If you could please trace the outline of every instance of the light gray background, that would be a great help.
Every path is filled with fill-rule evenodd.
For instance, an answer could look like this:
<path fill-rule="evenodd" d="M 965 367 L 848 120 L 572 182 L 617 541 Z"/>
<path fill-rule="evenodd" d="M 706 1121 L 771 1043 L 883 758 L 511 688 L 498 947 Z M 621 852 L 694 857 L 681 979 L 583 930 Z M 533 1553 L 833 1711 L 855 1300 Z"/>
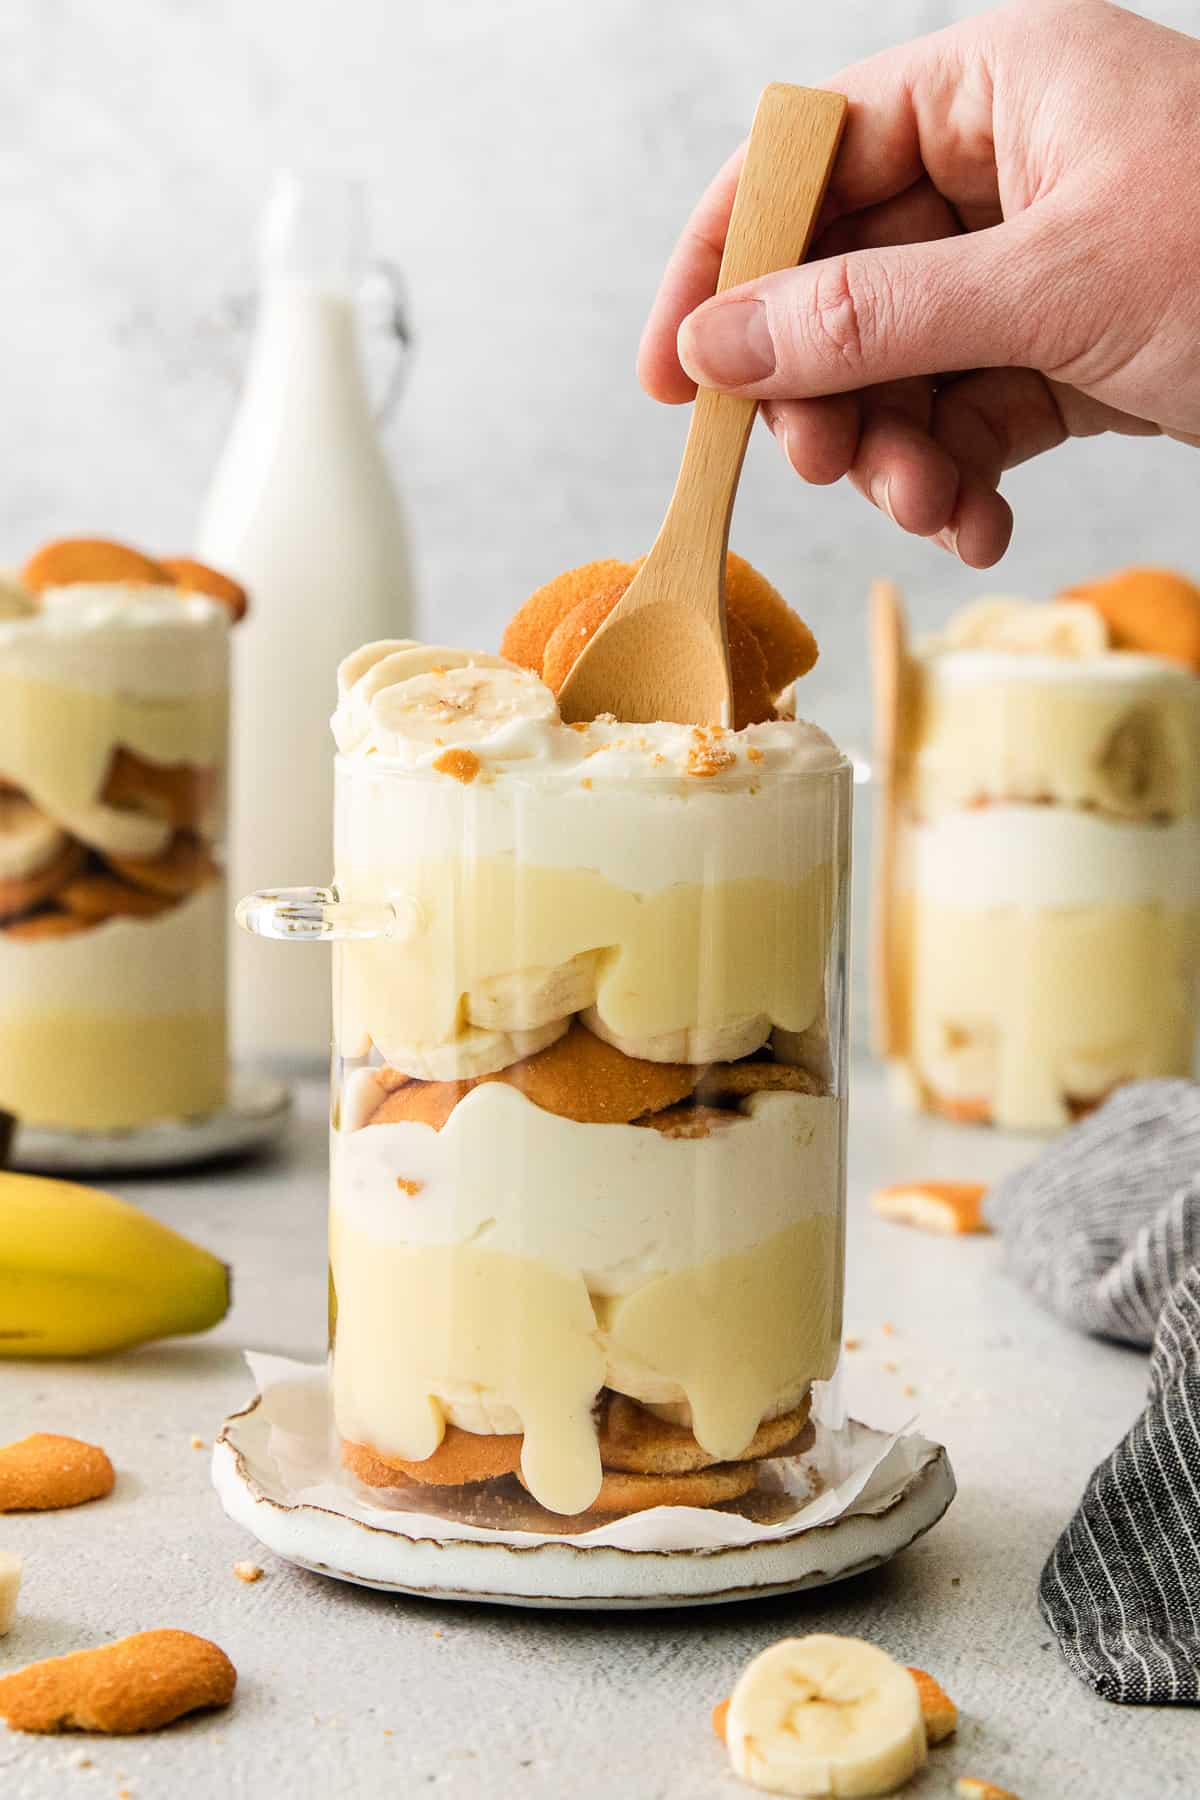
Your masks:
<path fill-rule="evenodd" d="M 976 9 L 934 0 L 219 0 L 6 0 L 0 15 L 0 131 L 16 148 L 0 161 L 4 252 L 0 262 L 4 471 L 0 556 L 18 557 L 45 533 L 106 530 L 162 547 L 186 544 L 230 414 L 246 337 L 234 324 L 237 301 L 251 290 L 257 214 L 273 168 L 286 163 L 359 172 L 368 180 L 376 244 L 406 270 L 420 339 L 408 395 L 388 439 L 413 512 L 426 626 L 444 639 L 492 644 L 514 602 L 560 568 L 595 555 L 639 552 L 651 539 L 674 474 L 685 418 L 644 399 L 632 374 L 636 339 L 663 260 L 697 190 L 743 133 L 760 86 L 770 79 L 819 80 L 846 62 Z M 890 571 L 905 583 L 919 618 L 934 620 L 952 600 L 990 590 L 1039 592 L 1120 560 L 1149 558 L 1194 565 L 1195 452 L 1169 444 L 1105 440 L 1069 447 L 1008 479 L 1019 524 L 1007 563 L 983 578 L 896 530 L 848 490 L 804 490 L 760 431 L 743 482 L 733 540 L 806 611 L 824 646 L 806 706 L 847 742 L 863 742 L 867 724 L 861 597 L 871 576 Z M 1200 32 L 1200 0 L 1158 0 L 1156 17 Z"/>

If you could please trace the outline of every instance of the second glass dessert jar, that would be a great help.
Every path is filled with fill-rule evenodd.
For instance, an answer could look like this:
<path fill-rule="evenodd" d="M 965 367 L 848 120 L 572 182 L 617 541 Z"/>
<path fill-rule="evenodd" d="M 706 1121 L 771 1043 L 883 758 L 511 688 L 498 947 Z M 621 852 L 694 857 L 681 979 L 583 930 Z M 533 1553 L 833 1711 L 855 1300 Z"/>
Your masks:
<path fill-rule="evenodd" d="M 850 771 L 818 730 L 785 719 L 728 733 L 675 725 L 561 724 L 553 696 L 534 675 L 493 658 L 383 643 L 350 657 L 340 673 L 334 888 L 254 895 L 239 914 L 260 935 L 335 939 L 330 1241 L 334 1412 L 346 1468 L 412 1510 L 511 1505 L 594 1522 L 661 1504 L 730 1505 L 751 1494 L 767 1462 L 804 1442 L 812 1382 L 830 1377 L 838 1357 L 842 1304 L 845 946 Z"/>

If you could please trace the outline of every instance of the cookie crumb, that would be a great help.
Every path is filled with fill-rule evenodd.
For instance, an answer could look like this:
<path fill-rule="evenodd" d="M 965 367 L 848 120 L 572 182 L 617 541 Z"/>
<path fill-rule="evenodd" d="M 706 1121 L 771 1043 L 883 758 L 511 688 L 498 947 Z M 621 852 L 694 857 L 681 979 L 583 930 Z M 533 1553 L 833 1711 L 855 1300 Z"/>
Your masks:
<path fill-rule="evenodd" d="M 916 1397 L 917 1393 L 916 1387 L 911 1384 L 904 1384 L 901 1389 L 902 1394 L 907 1397 Z"/>
<path fill-rule="evenodd" d="M 247 1584 L 252 1584 L 258 1581 L 264 1574 L 263 1568 L 252 1561 L 244 1560 L 233 1564 L 233 1572 L 240 1581 Z"/>
<path fill-rule="evenodd" d="M 885 1360 L 881 1365 L 883 1370 L 890 1374 L 894 1374 L 898 1372 L 898 1365 L 895 1361 L 889 1360 Z"/>
<path fill-rule="evenodd" d="M 81 1770 L 93 1767 L 93 1760 L 84 1750 L 76 1750 L 69 1758 L 70 1766 Z"/>
<path fill-rule="evenodd" d="M 206 1440 L 197 1434 L 193 1434 L 190 1439 L 190 1447 L 194 1450 L 201 1450 L 206 1448 Z"/>
<path fill-rule="evenodd" d="M 860 1336 L 847 1336 L 844 1341 L 844 1348 L 848 1351 L 854 1351 L 861 1348 L 863 1340 Z"/>
<path fill-rule="evenodd" d="M 433 769 L 446 774 L 465 785 L 474 781 L 479 772 L 481 765 L 478 755 L 469 749 L 456 747 L 445 750 L 433 763 Z"/>
<path fill-rule="evenodd" d="M 422 1180 L 400 1177 L 396 1177 L 396 1188 L 410 1197 L 416 1197 L 423 1189 L 425 1184 Z"/>
<path fill-rule="evenodd" d="M 882 1335 L 888 1337 L 894 1336 L 896 1332 L 896 1326 L 890 1321 L 886 1321 L 881 1324 L 880 1330 Z"/>

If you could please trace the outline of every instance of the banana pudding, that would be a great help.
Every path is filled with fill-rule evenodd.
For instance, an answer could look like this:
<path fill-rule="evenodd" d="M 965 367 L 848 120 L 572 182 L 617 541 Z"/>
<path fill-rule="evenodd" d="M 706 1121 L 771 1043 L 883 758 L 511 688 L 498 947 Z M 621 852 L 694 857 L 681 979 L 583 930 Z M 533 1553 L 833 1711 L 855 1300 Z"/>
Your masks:
<path fill-rule="evenodd" d="M 969 605 L 909 657 L 894 631 L 905 666 L 890 688 L 900 696 L 898 719 L 880 724 L 895 743 L 896 856 L 883 875 L 881 985 L 887 995 L 886 1044 L 915 1103 L 955 1118 L 1029 1130 L 1054 1129 L 1093 1107 L 1125 1080 L 1192 1073 L 1195 1048 L 1200 948 L 1200 590 L 1164 572 L 1133 570 L 1050 603 L 1000 599 Z M 1183 627 L 1190 615 L 1196 628 L 1190 652 Z"/>
<path fill-rule="evenodd" d="M 225 903 L 215 849 L 220 833 L 227 726 L 229 625 L 245 606 L 242 591 L 224 577 L 190 561 L 158 562 L 124 546 L 97 540 L 63 540 L 41 549 L 0 592 L 0 1107 L 30 1124 L 87 1133 L 113 1131 L 216 1110 L 225 1096 Z"/>
<path fill-rule="evenodd" d="M 602 618 L 633 568 L 612 562 L 573 572 L 529 601 L 507 632 L 505 658 L 396 641 L 364 646 L 339 669 L 334 886 L 327 917 L 334 946 L 335 1094 L 332 1125 L 330 1254 L 334 1411 L 348 1469 L 420 1510 L 422 1493 L 517 1482 L 549 1513 L 591 1519 L 667 1504 L 732 1504 L 756 1486 L 765 1463 L 806 1441 L 811 1383 L 831 1376 L 839 1353 L 842 1280 L 844 913 L 847 887 L 849 768 L 829 738 L 776 701 L 816 653 L 805 626 L 745 563 L 731 570 L 730 613 L 743 621 L 738 728 L 562 722 L 543 653 L 576 606 Z"/>

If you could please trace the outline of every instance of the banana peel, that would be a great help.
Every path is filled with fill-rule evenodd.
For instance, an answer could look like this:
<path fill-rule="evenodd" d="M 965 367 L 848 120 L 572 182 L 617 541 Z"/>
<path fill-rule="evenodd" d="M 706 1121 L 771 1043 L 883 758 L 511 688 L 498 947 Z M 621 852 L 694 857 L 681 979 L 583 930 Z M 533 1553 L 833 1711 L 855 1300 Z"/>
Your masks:
<path fill-rule="evenodd" d="M 101 1190 L 63 1181 L 0 1171 L 0 1358 L 84 1357 L 111 1353 L 157 1338 L 207 1331 L 225 1317 L 231 1302 L 231 1270 L 215 1256 L 137 1208 Z"/>

